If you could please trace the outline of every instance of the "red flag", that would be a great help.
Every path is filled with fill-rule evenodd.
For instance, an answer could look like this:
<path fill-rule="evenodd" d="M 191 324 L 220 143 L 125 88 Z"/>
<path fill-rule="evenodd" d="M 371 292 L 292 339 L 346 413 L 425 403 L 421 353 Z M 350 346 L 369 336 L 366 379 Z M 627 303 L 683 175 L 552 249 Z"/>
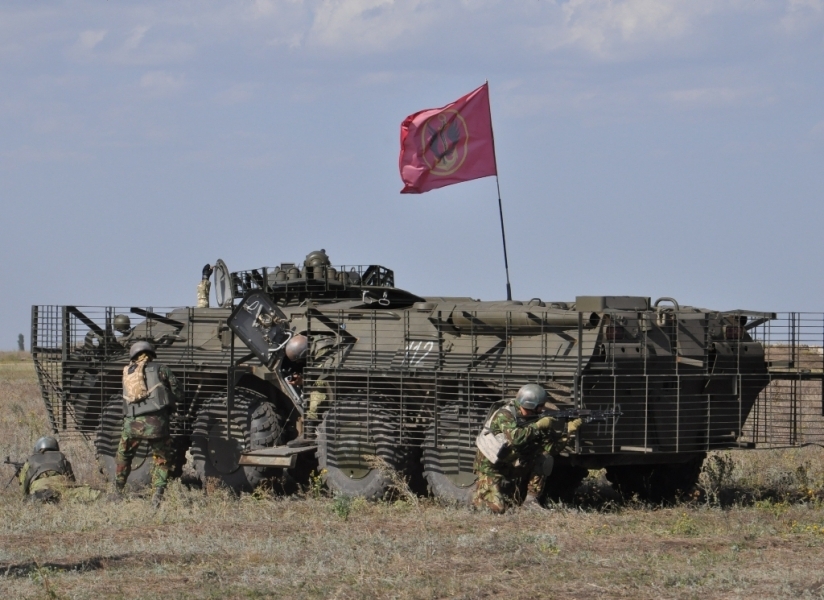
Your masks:
<path fill-rule="evenodd" d="M 400 193 L 421 193 L 453 184 L 497 174 L 489 103 L 488 84 L 485 84 L 443 108 L 422 110 L 409 116 L 401 123 L 400 173 L 405 186 Z"/>

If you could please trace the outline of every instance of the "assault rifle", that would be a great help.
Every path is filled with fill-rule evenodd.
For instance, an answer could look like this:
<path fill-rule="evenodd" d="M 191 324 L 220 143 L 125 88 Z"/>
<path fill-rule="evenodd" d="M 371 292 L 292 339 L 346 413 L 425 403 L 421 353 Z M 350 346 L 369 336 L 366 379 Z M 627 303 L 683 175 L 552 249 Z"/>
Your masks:
<path fill-rule="evenodd" d="M 580 418 L 584 424 L 593 423 L 607 423 L 616 421 L 623 414 L 620 409 L 620 405 L 616 405 L 614 409 L 602 410 L 580 409 L 575 408 L 554 410 L 547 410 L 528 417 L 518 417 L 517 422 L 519 427 L 535 422 L 545 417 L 549 417 L 566 422 L 573 421 Z"/>
<path fill-rule="evenodd" d="M 11 461 L 8 455 L 3 463 L 3 464 L 7 464 L 13 466 L 15 470 L 14 474 L 11 478 L 7 483 L 5 487 L 8 487 L 14 479 L 16 479 L 25 465 L 25 462 L 21 462 Z"/>

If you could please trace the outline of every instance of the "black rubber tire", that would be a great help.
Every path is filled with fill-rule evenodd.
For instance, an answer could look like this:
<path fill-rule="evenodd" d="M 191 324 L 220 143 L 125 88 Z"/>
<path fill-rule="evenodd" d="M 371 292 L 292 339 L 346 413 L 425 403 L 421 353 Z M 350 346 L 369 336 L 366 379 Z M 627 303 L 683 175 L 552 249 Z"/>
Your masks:
<path fill-rule="evenodd" d="M 123 399 L 119 393 L 110 397 L 103 409 L 102 417 L 95 433 L 94 445 L 96 457 L 100 471 L 110 483 L 114 483 L 116 474 L 115 457 L 122 431 L 124 414 Z M 132 464 L 132 469 L 127 480 L 127 486 L 133 489 L 139 489 L 150 485 L 151 481 L 152 459 L 147 441 L 142 440 Z"/>
<path fill-rule="evenodd" d="M 557 461 L 550 475 L 547 480 L 541 499 L 541 503 L 552 502 L 561 502 L 568 503 L 572 502 L 576 491 L 588 474 L 588 469 L 566 465 L 558 465 Z"/>
<path fill-rule="evenodd" d="M 434 424 L 426 431 L 422 456 L 423 476 L 427 483 L 429 492 L 432 496 L 450 504 L 469 506 L 477 488 L 476 482 L 465 486 L 460 485 L 441 470 L 442 456 L 443 451 L 447 449 L 454 452 L 457 447 L 466 464 L 459 473 L 465 473 L 465 478 L 474 477 L 472 466 L 474 462 L 475 449 L 474 440 L 461 439 L 460 431 L 454 432 L 442 431 L 439 440 L 440 447 L 435 448 L 435 433 Z M 441 412 L 439 419 L 442 423 L 448 423 L 450 418 L 457 419 L 457 409 L 449 407 Z"/>
<path fill-rule="evenodd" d="M 606 467 L 606 476 L 616 491 L 628 500 L 636 495 L 643 500 L 655 503 L 672 503 L 692 491 L 697 483 L 700 475 L 705 455 L 701 454 L 691 458 L 684 462 L 653 465 L 621 465 Z"/>
<path fill-rule="evenodd" d="M 90 432 L 96 428 L 100 421 L 102 412 L 105 408 L 100 392 L 99 371 L 95 369 L 80 369 L 72 374 L 68 382 L 69 401 L 72 406 L 73 415 L 76 425 L 81 431 Z"/>
<path fill-rule="evenodd" d="M 359 456 L 372 454 L 381 458 L 393 469 L 400 471 L 404 468 L 403 453 L 396 442 L 397 422 L 388 412 L 372 406 L 368 407 L 360 398 L 338 398 L 333 407 L 326 413 L 316 432 L 318 468 L 323 475 L 326 486 L 335 494 L 353 497 L 362 497 L 368 500 L 380 500 L 387 496 L 391 485 L 391 480 L 387 473 L 378 469 L 368 469 L 363 477 L 353 478 L 342 468 L 331 464 L 332 454 L 336 452 L 333 443 L 339 448 L 353 450 Z M 340 441 L 333 440 L 329 432 L 333 423 L 338 427 L 345 428 L 346 433 L 342 435 Z M 367 422 L 370 429 L 367 438 Z"/>
<path fill-rule="evenodd" d="M 189 437 L 173 437 L 172 441 L 174 449 L 174 459 L 168 475 L 172 478 L 180 478 L 182 475 L 184 467 L 186 463 L 186 454 L 191 444 Z"/>
<path fill-rule="evenodd" d="M 271 469 L 263 467 L 239 466 L 238 461 L 240 452 L 275 446 L 281 442 L 283 432 L 282 419 L 275 407 L 264 395 L 247 388 L 237 388 L 234 392 L 234 403 L 229 431 L 234 453 L 233 457 L 222 450 L 226 447 L 226 395 L 213 396 L 204 403 L 196 417 L 191 438 L 191 451 L 196 472 L 204 485 L 209 478 L 219 479 L 222 484 L 236 492 L 251 491 L 267 477 Z M 219 470 L 210 455 L 210 445 L 215 446 L 216 457 L 225 463 L 223 469 Z"/>

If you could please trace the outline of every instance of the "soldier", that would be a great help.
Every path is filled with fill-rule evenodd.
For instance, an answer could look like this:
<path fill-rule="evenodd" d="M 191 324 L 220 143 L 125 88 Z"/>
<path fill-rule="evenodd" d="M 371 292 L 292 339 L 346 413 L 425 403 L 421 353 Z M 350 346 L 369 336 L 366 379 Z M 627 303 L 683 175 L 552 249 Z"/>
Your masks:
<path fill-rule="evenodd" d="M 83 501 L 94 501 L 101 493 L 86 486 L 77 486 L 70 462 L 59 450 L 59 445 L 55 437 L 47 436 L 37 440 L 34 447 L 34 452 L 24 464 L 19 475 L 19 479 L 24 497 L 28 501 L 56 502 L 62 499 L 71 499 Z"/>
<path fill-rule="evenodd" d="M 209 308 L 209 298 L 211 283 L 209 279 L 212 273 L 214 268 L 212 265 L 206 264 L 202 270 L 202 278 L 197 287 L 197 308 Z"/>
<path fill-rule="evenodd" d="M 183 399 L 183 389 L 175 376 L 167 366 L 153 362 L 157 355 L 154 348 L 148 341 L 138 341 L 130 347 L 130 363 L 123 369 L 123 394 L 126 412 L 121 438 L 116 455 L 116 490 L 119 495 L 123 494 L 128 476 L 131 471 L 131 464 L 141 440 L 147 440 L 152 450 L 153 457 L 152 480 L 153 493 L 152 504 L 156 509 L 161 503 L 168 479 L 169 466 L 173 461 L 173 448 L 169 431 L 170 411 L 178 400 Z"/>
<path fill-rule="evenodd" d="M 516 505 L 522 495 L 524 482 L 528 479 L 527 492 L 524 504 L 536 504 L 543 490 L 548 470 L 543 466 L 547 463 L 551 469 L 551 457 L 556 454 L 564 447 L 569 435 L 578 429 L 582 423 L 579 418 L 567 424 L 566 433 L 558 429 L 562 426 L 556 419 L 546 416 L 534 422 L 519 427 L 518 418 L 534 416 L 538 408 L 547 402 L 547 392 L 539 385 L 527 384 L 518 391 L 516 398 L 494 412 L 485 424 L 484 429 L 478 439 L 478 448 L 474 468 L 477 475 L 477 488 L 473 498 L 473 505 L 477 508 L 487 508 L 498 515 L 504 513 L 507 507 Z M 490 450 L 488 446 L 490 440 L 494 447 Z"/>

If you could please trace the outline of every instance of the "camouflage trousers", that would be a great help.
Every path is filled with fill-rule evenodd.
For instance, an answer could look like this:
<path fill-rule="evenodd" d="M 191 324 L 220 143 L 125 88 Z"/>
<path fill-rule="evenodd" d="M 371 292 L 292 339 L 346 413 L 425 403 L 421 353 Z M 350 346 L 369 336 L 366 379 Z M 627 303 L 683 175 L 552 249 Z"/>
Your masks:
<path fill-rule="evenodd" d="M 477 476 L 477 485 L 472 502 L 473 506 L 480 509 L 487 509 L 496 514 L 503 514 L 508 508 L 521 505 L 528 494 L 538 498 L 543 491 L 546 480 L 545 476 L 534 473 L 532 464 L 514 465 L 494 465 L 483 456 L 479 456 L 476 460 L 475 469 Z"/>
<path fill-rule="evenodd" d="M 101 496 L 101 492 L 86 485 L 79 485 L 61 474 L 41 477 L 33 481 L 29 489 L 29 493 L 25 500 L 31 502 L 56 502 L 60 501 L 83 502 L 93 502 Z"/>
<path fill-rule="evenodd" d="M 146 439 L 151 449 L 153 462 L 151 474 L 152 486 L 155 490 L 163 490 L 167 486 L 169 475 L 169 469 L 174 457 L 174 448 L 170 437 Z M 124 429 L 115 457 L 116 467 L 116 485 L 118 489 L 123 489 L 131 472 L 131 465 L 141 441 L 145 438 L 133 437 Z"/>

